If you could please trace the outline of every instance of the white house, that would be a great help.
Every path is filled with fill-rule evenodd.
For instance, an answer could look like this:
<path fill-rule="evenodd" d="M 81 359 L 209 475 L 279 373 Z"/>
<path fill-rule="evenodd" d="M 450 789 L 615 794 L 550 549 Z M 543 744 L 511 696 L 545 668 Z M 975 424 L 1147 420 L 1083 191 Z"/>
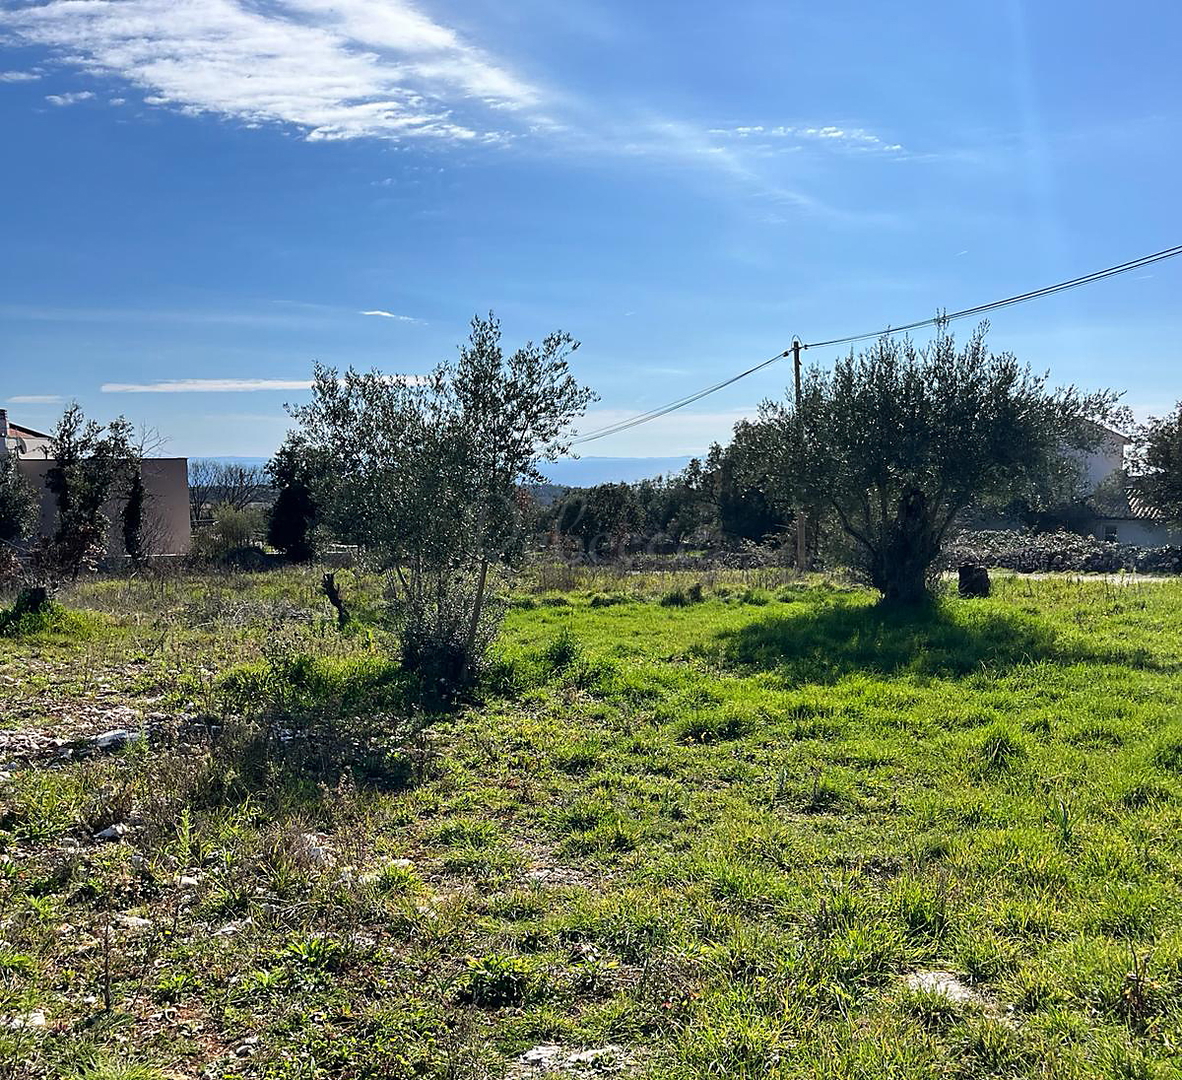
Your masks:
<path fill-rule="evenodd" d="M 1135 478 L 1127 477 L 1125 453 L 1132 440 L 1119 432 L 1105 428 L 1099 448 L 1085 457 L 1083 464 L 1088 491 L 1105 490 L 1096 501 L 1101 510 L 1092 532 L 1097 538 L 1108 541 L 1146 547 L 1182 545 L 1182 529 L 1172 525 L 1144 497 L 1137 488 Z"/>

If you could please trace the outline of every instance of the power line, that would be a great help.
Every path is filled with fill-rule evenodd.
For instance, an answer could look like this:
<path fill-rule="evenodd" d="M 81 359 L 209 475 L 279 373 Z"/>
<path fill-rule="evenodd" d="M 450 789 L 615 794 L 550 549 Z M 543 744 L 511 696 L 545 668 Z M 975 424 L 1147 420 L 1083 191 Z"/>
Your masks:
<path fill-rule="evenodd" d="M 1181 244 L 1133 260 L 1052 285 L 999 300 L 895 327 L 802 345 L 803 349 L 817 348 L 848 344 L 947 323 L 1056 294 L 1135 270 L 1182 254 Z M 685 407 L 775 363 L 791 355 L 791 349 L 787 349 L 729 378 L 672 402 L 581 435 L 572 440 L 575 445 L 600 439 L 635 427 Z"/>

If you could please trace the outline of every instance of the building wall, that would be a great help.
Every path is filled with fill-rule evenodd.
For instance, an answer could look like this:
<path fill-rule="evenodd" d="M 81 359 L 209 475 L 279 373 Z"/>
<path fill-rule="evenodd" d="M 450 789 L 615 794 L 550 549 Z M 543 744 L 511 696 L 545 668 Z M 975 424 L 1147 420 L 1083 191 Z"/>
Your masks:
<path fill-rule="evenodd" d="M 157 555 L 175 555 L 188 553 L 190 545 L 190 529 L 187 458 L 152 458 L 143 460 L 141 470 L 146 496 L 144 518 L 144 540 L 149 553 Z M 42 535 L 49 535 L 55 527 L 56 511 L 53 495 L 45 486 L 45 475 L 55 465 L 52 459 L 22 457 L 18 461 L 18 468 L 42 496 L 40 526 Z M 122 501 L 113 500 L 103 509 L 110 521 L 107 547 L 109 555 L 118 556 L 124 554 L 120 515 Z"/>
<path fill-rule="evenodd" d="M 1123 544 L 1143 547 L 1182 546 L 1182 529 L 1154 522 L 1120 518 L 1122 519 L 1100 519 L 1093 530 L 1093 535 L 1102 540 L 1114 541 Z"/>
<path fill-rule="evenodd" d="M 1099 445 L 1096 450 L 1083 456 L 1083 466 L 1087 488 L 1090 492 L 1124 467 L 1124 447 L 1127 439 L 1113 432 L 1105 432 Z"/>

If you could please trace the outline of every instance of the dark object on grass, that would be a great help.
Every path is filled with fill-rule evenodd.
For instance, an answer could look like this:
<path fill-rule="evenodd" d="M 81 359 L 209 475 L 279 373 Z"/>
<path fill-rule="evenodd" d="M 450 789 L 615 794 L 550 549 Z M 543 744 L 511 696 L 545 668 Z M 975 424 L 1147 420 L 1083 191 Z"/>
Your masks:
<path fill-rule="evenodd" d="M 335 576 L 332 572 L 324 574 L 321 585 L 322 590 L 332 606 L 336 609 L 339 630 L 344 631 L 351 619 L 338 587 L 335 582 Z"/>
<path fill-rule="evenodd" d="M 988 598 L 991 593 L 991 584 L 988 572 L 985 567 L 974 564 L 962 564 L 958 570 L 958 595 L 963 598 Z"/>
<path fill-rule="evenodd" d="M 46 610 L 49 605 L 49 593 L 46 586 L 32 586 L 22 590 L 17 596 L 12 609 L 12 616 L 17 619 L 26 614 L 37 614 Z"/>

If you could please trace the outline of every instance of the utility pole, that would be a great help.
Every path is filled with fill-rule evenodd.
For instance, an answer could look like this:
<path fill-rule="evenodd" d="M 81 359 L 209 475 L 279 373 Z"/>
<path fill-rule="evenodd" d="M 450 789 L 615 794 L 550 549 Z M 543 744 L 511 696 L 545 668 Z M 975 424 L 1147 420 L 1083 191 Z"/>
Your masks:
<path fill-rule="evenodd" d="M 792 345 L 795 394 L 795 408 L 797 436 L 803 447 L 804 431 L 802 408 L 801 360 L 802 344 L 798 338 L 794 338 Z M 796 564 L 799 573 L 804 574 L 806 567 L 807 554 L 806 547 L 806 516 L 803 508 L 798 508 L 796 516 Z"/>

